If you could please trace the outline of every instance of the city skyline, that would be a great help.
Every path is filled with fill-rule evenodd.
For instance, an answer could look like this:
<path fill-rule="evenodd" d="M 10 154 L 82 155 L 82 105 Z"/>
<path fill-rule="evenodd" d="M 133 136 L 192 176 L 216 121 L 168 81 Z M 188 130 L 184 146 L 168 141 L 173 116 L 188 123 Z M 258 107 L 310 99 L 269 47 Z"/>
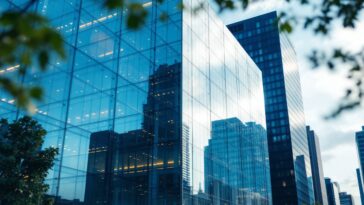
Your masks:
<path fill-rule="evenodd" d="M 328 38 L 323 38 L 314 35 L 310 32 L 298 27 L 289 37 L 295 48 L 298 59 L 301 79 L 303 100 L 305 111 L 306 123 L 312 127 L 317 133 L 320 139 L 324 172 L 326 177 L 330 177 L 339 182 L 343 190 L 346 191 L 354 196 L 356 204 L 360 204 L 360 200 L 355 170 L 359 167 L 355 142 L 355 132 L 361 129 L 364 123 L 362 116 L 364 115 L 364 109 L 360 108 L 344 113 L 336 119 L 326 120 L 324 117 L 332 111 L 339 102 L 346 88 L 352 84 L 346 79 L 345 69 L 332 72 L 324 68 L 312 69 L 307 57 L 314 48 L 318 45 L 323 45 L 319 48 L 325 48 L 329 49 L 337 45 L 342 46 L 347 49 L 358 51 L 364 46 L 362 42 L 362 33 L 364 33 L 364 25 L 360 24 L 354 29 L 344 29 L 336 22 L 332 32 L 332 37 Z M 227 11 L 220 14 L 226 25 L 276 10 L 280 11 L 293 10 L 298 14 L 305 14 L 311 12 L 296 6 L 290 6 L 282 1 L 278 2 L 274 0 L 265 0 L 254 3 L 246 10 Z M 364 18 L 362 14 L 359 19 L 363 22 Z M 337 164 L 345 165 L 338 167 Z"/>
<path fill-rule="evenodd" d="M 356 204 L 360 203 L 358 182 L 360 171 L 356 170 L 360 166 L 355 141 L 355 132 L 364 131 L 363 109 L 345 113 L 333 120 L 324 119 L 341 97 L 339 91 L 349 85 L 342 71 L 331 74 L 326 70 L 310 70 L 305 55 L 314 47 L 305 45 L 309 42 L 313 45 L 321 41 L 299 29 L 287 38 L 284 33 L 279 41 L 282 51 L 264 56 L 260 46 L 266 42 L 260 39 L 258 44 L 248 40 L 246 46 L 235 32 L 230 33 L 226 25 L 262 15 L 271 15 L 274 11 L 287 8 L 284 3 L 274 4 L 274 0 L 258 1 L 245 12 L 215 13 L 212 8 L 205 8 L 196 15 L 186 10 L 178 10 L 177 0 L 161 5 L 149 2 L 142 5 L 153 14 L 142 29 L 138 31 L 128 30 L 123 22 L 123 12 L 107 13 L 87 1 L 59 2 L 50 8 L 48 0 L 39 0 L 34 8 L 51 19 L 52 23 L 65 37 L 67 53 L 72 57 L 63 62 L 53 58 L 45 75 L 33 70 L 26 73 L 21 83 L 44 86 L 45 101 L 38 103 L 35 117 L 48 131 L 44 145 L 59 147 L 60 152 L 46 180 L 50 187 L 48 194 L 54 196 L 59 205 L 71 201 L 82 204 L 105 203 L 152 204 L 176 204 L 180 202 L 206 204 L 212 201 L 235 204 L 251 200 L 263 205 L 269 205 L 271 191 L 276 204 L 314 203 L 313 179 L 306 132 L 306 125 L 310 125 L 320 139 L 324 173 L 326 185 L 331 187 L 334 200 L 354 197 Z M 16 119 L 23 115 L 6 95 L 1 101 L 0 117 Z M 334 34 L 338 34 L 338 39 L 347 42 L 347 34 L 360 42 L 360 36 L 350 31 L 337 29 L 334 25 Z M 271 167 L 266 164 L 268 159 L 264 143 L 255 140 L 267 136 Z M 167 22 L 160 22 L 158 18 L 165 8 L 171 17 Z M 277 61 L 288 65 L 293 69 L 279 71 Z M 328 40 L 322 42 L 324 49 L 330 49 Z M 254 24 L 260 34 L 262 21 Z M 263 182 L 272 176 L 272 185 Z M 5 75 L 12 74 L 12 70 L 4 69 Z M 255 178 L 248 178 L 254 172 L 258 173 Z M 184 0 L 188 4 L 194 4 L 194 0 Z M 359 47 L 351 42 L 346 46 Z M 276 16 L 267 23 L 272 24 Z M 302 74 L 300 83 L 298 71 Z M 359 30 L 364 30 L 364 26 L 359 26 Z"/>
<path fill-rule="evenodd" d="M 67 201 L 90 205 L 103 203 L 112 204 L 158 205 L 163 204 L 192 204 L 196 201 L 223 201 L 232 205 L 239 205 L 250 199 L 261 204 L 270 204 L 266 155 L 242 160 L 234 151 L 236 144 L 228 143 L 218 157 L 203 154 L 211 138 L 212 121 L 236 117 L 249 128 L 233 130 L 245 137 L 240 151 L 257 142 L 255 135 L 265 138 L 266 122 L 261 71 L 211 8 L 203 9 L 196 17 L 191 11 L 178 9 L 178 0 L 173 0 L 161 6 L 155 2 L 142 5 L 152 14 L 142 29 L 134 31 L 125 27 L 122 10 L 110 14 L 91 1 L 57 1 L 50 6 L 50 1 L 39 0 L 34 8 L 51 19 L 51 23 L 66 37 L 67 53 L 73 57 L 61 62 L 56 60 L 51 62 L 46 73 L 27 73 L 23 82 L 39 84 L 45 88 L 44 93 L 45 101 L 38 104 L 37 111 L 33 118 L 39 121 L 48 132 L 43 146 L 59 147 L 60 152 L 46 179 L 49 186 L 48 195 L 55 197 L 57 205 Z M 2 110 L 2 117 L 18 118 L 17 108 L 6 101 L 0 101 L 11 108 Z M 206 160 L 218 165 L 219 169 L 211 172 L 205 166 Z M 159 16 L 166 9 L 170 17 L 168 22 L 159 22 Z M 229 178 L 244 176 L 244 184 L 235 185 Z M 206 191 L 206 178 L 219 182 L 208 187 L 216 191 Z M 259 180 L 250 181 L 251 176 L 244 171 L 262 174 Z M 259 148 L 253 146 L 246 152 L 253 156 Z M 248 169 L 250 165 L 263 168 L 256 170 Z M 252 132 L 253 125 L 257 125 L 259 131 Z M 224 155 L 226 160 L 219 160 Z M 9 5 L 15 4 L 9 0 Z M 262 166 L 256 166 L 262 161 Z"/>

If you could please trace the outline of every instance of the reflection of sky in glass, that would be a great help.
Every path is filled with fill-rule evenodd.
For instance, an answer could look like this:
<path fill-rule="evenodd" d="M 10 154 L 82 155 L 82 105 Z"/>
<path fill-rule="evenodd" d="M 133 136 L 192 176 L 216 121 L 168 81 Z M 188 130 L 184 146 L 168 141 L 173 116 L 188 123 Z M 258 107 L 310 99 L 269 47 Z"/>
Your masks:
<path fill-rule="evenodd" d="M 44 146 L 52 146 L 59 147 L 61 152 L 56 161 L 54 168 L 47 177 L 47 181 L 50 185 L 49 193 L 65 200 L 79 200 L 83 202 L 89 193 L 87 187 L 92 174 L 101 175 L 106 172 L 106 167 L 91 171 L 90 166 L 102 167 L 106 163 L 104 153 L 123 150 L 125 153 L 113 155 L 119 157 L 128 155 L 127 159 L 118 159 L 117 163 L 112 165 L 112 173 L 128 175 L 134 169 L 134 179 L 138 178 L 138 173 L 144 173 L 139 179 L 146 178 L 143 182 L 137 181 L 129 187 L 144 187 L 147 200 L 155 200 L 154 196 L 160 196 L 158 202 L 168 204 L 169 200 L 180 200 L 175 192 L 171 198 L 168 192 L 184 186 L 184 195 L 210 193 L 206 189 L 205 150 L 212 138 L 212 125 L 214 121 L 235 118 L 244 123 L 253 122 L 265 129 L 265 121 L 261 74 L 259 70 L 227 29 L 210 8 L 203 9 L 197 16 L 193 16 L 187 10 L 182 13 L 177 7 L 179 0 L 167 1 L 161 5 L 147 0 L 140 1 L 150 13 L 144 27 L 137 31 L 127 30 L 125 23 L 125 11 L 108 12 L 100 9 L 100 2 L 89 0 L 54 1 L 40 0 L 34 8 L 51 19 L 51 23 L 64 35 L 66 51 L 68 58 L 64 61 L 52 59 L 48 71 L 42 75 L 35 68 L 25 76 L 24 83 L 44 86 L 45 101 L 38 104 L 36 117 L 48 131 Z M 105 146 L 97 146 L 96 140 L 91 137 L 101 132 L 109 130 L 116 134 L 119 140 L 130 137 L 130 142 L 139 143 L 145 148 L 133 149 L 124 144 L 114 150 Z M 2 94 L 0 110 L 1 117 L 15 118 L 16 110 L 13 105 L 14 100 Z M 171 15 L 169 21 L 161 23 L 158 19 L 160 14 L 166 11 Z M 174 189 L 165 190 L 166 185 L 179 176 L 183 173 L 182 182 L 173 181 Z M 1 74 L 14 75 L 17 65 L 11 65 Z M 6 7 L 15 4 L 7 0 L 0 3 Z M 227 181 L 226 186 L 234 185 L 236 189 L 245 189 Z M 233 166 L 225 166 L 229 170 L 238 170 Z M 139 191 L 135 191 L 129 196 L 138 196 Z M 187 5 L 198 1 L 184 1 Z M 238 157 L 228 156 L 232 159 L 239 161 Z M 226 156 L 232 153 L 222 150 Z M 238 146 L 230 149 L 244 149 Z M 228 178 L 229 174 L 225 173 L 223 177 Z M 123 202 L 128 199 L 115 199 Z M 233 198 L 239 195 L 231 193 Z M 176 78 L 171 80 L 169 74 Z M 148 159 L 153 161 L 147 165 Z M 165 99 L 161 103 L 158 99 Z M 94 161 L 95 156 L 100 158 Z"/>
<path fill-rule="evenodd" d="M 183 11 L 183 54 L 184 58 L 183 65 L 183 123 L 190 128 L 190 135 L 189 140 L 191 152 L 192 167 L 190 165 L 192 193 L 197 194 L 202 192 L 209 193 L 205 186 L 207 173 L 205 165 L 206 161 L 205 150 L 208 145 L 211 138 L 211 124 L 213 121 L 222 120 L 230 118 L 236 118 L 244 122 L 255 122 L 261 125 L 265 128 L 265 121 L 263 92 L 261 74 L 259 70 L 253 62 L 212 10 L 209 8 L 201 10 L 196 16 L 187 11 Z M 226 164 L 226 170 L 232 171 L 235 169 Z M 183 1 L 188 6 L 195 1 Z M 220 178 L 228 178 L 229 174 L 227 172 Z M 228 154 L 227 149 L 222 149 L 222 154 Z M 232 184 L 226 181 L 226 185 Z M 235 156 L 231 156 L 232 161 Z"/>

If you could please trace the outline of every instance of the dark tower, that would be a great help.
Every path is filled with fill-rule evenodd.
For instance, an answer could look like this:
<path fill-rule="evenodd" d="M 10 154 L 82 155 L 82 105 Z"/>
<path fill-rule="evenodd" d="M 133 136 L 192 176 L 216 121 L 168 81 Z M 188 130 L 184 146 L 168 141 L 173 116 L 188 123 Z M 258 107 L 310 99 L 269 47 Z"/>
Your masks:
<path fill-rule="evenodd" d="M 262 71 L 264 94 L 269 153 L 273 203 L 279 205 L 313 204 L 314 199 L 309 152 L 306 131 L 299 73 L 295 52 L 289 40 L 285 35 L 280 33 L 277 22 L 278 20 L 276 12 L 272 12 L 266 14 L 232 24 L 227 26 L 235 37 Z"/>
<path fill-rule="evenodd" d="M 310 155 L 311 164 L 312 176 L 315 198 L 315 202 L 324 205 L 328 205 L 327 198 L 326 188 L 325 184 L 323 171 L 322 164 L 320 147 L 319 140 L 317 136 L 314 131 L 310 129 L 310 125 L 306 127 L 307 131 L 307 136 L 309 145 Z"/>
<path fill-rule="evenodd" d="M 181 154 L 178 150 L 181 145 L 180 136 L 181 131 L 179 110 L 180 92 L 180 79 L 181 64 L 177 63 L 169 66 L 165 65 L 160 66 L 149 79 L 149 90 L 147 99 L 147 103 L 143 106 L 144 118 L 141 129 L 130 131 L 126 133 L 118 134 L 108 131 L 103 131 L 91 134 L 90 140 L 89 157 L 86 185 L 86 205 L 107 204 L 177 204 L 181 199 L 180 182 L 182 177 L 181 164 Z M 188 173 L 185 173 L 183 180 L 188 180 Z"/>
<path fill-rule="evenodd" d="M 359 189 L 360 197 L 361 204 L 364 205 L 364 193 L 363 186 L 363 182 L 360 169 L 358 168 L 356 169 L 357 179 Z"/>

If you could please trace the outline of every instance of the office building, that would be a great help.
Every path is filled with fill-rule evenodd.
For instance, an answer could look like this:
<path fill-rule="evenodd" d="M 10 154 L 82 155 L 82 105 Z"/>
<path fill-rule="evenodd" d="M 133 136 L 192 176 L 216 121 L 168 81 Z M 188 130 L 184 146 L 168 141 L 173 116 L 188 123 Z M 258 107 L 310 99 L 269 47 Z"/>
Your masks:
<path fill-rule="evenodd" d="M 325 182 L 327 193 L 327 200 L 329 205 L 340 205 L 340 195 L 339 197 L 340 190 L 339 186 L 337 182 L 333 182 L 330 178 L 325 178 Z"/>
<path fill-rule="evenodd" d="M 360 197 L 360 201 L 362 205 L 364 205 L 364 195 L 363 184 L 363 180 L 361 174 L 361 172 L 359 168 L 357 168 L 356 171 L 358 185 Z"/>
<path fill-rule="evenodd" d="M 313 184 L 315 197 L 315 203 L 326 205 L 328 204 L 327 199 L 326 189 L 322 164 L 320 146 L 319 139 L 314 130 L 310 130 L 310 126 L 306 126 L 307 135 L 309 146 L 310 155 L 311 167 Z"/>
<path fill-rule="evenodd" d="M 362 173 L 364 173 L 363 171 L 364 167 L 364 126 L 363 126 L 361 131 L 359 131 L 355 133 L 355 137 L 357 148 L 358 155 L 359 161 L 361 172 Z"/>
<path fill-rule="evenodd" d="M 354 200 L 352 196 L 353 195 L 351 195 L 346 192 L 341 192 L 339 193 L 340 201 L 340 205 L 354 205 Z"/>
<path fill-rule="evenodd" d="M 360 196 L 361 200 L 361 203 L 364 204 L 364 194 L 363 183 L 364 183 L 362 174 L 364 173 L 363 171 L 364 167 L 364 126 L 363 126 L 361 131 L 356 132 L 355 134 L 355 138 L 357 147 L 357 151 L 358 155 L 360 168 L 356 170 Z"/>
<path fill-rule="evenodd" d="M 314 204 L 314 195 L 308 144 L 307 139 L 299 73 L 295 50 L 286 35 L 279 32 L 277 16 L 277 12 L 272 12 L 263 15 L 231 24 L 228 27 L 235 37 L 262 71 L 267 125 L 267 129 L 269 153 L 273 204 L 285 205 L 298 204 Z"/>
<path fill-rule="evenodd" d="M 180 11 L 179 6 L 180 0 L 172 0 L 163 2 L 143 0 L 140 1 L 149 14 L 144 26 L 138 30 L 131 30 L 126 27 L 125 18 L 126 10 L 107 11 L 101 8 L 102 1 L 80 0 L 59 1 L 39 0 L 30 9 L 48 17 L 51 23 L 64 37 L 67 60 L 52 59 L 47 71 L 43 73 L 36 69 L 29 71 L 22 81 L 26 85 L 41 85 L 44 89 L 44 101 L 37 104 L 35 117 L 48 132 L 43 147 L 53 146 L 58 147 L 60 151 L 53 168 L 48 175 L 46 181 L 49 185 L 48 194 L 54 197 L 57 205 L 72 202 L 88 205 L 98 204 L 159 205 L 208 203 L 212 200 L 216 201 L 223 200 L 230 205 L 242 204 L 241 195 L 265 197 L 260 192 L 268 193 L 259 185 L 235 192 L 218 194 L 205 189 L 206 176 L 205 163 L 206 158 L 214 163 L 217 159 L 204 156 L 204 149 L 209 145 L 213 122 L 233 118 L 240 120 L 244 125 L 266 130 L 262 76 L 259 69 L 212 9 L 207 6 L 196 15 L 187 10 Z M 0 108 L 0 117 L 15 119 L 19 116 L 13 100 L 9 96 L 1 95 Z M 6 0 L 0 2 L 1 8 L 18 9 L 26 0 L 15 1 Z M 207 176 L 214 181 L 218 181 L 222 178 L 229 178 L 235 168 L 226 163 L 222 169 L 230 171 L 217 176 Z M 3 68 L 7 71 L 1 74 L 16 77 L 16 69 Z M 252 132 L 246 132 L 252 139 L 263 136 L 261 132 Z M 169 17 L 167 21 L 160 22 L 159 17 L 166 12 Z M 184 0 L 185 6 L 197 3 L 192 0 Z M 217 189 L 226 185 L 217 183 L 211 189 Z M 231 154 L 226 148 L 224 155 Z M 251 183 L 246 178 L 240 181 Z M 229 186 L 220 190 L 231 190 Z M 265 164 L 266 158 L 260 163 Z"/>

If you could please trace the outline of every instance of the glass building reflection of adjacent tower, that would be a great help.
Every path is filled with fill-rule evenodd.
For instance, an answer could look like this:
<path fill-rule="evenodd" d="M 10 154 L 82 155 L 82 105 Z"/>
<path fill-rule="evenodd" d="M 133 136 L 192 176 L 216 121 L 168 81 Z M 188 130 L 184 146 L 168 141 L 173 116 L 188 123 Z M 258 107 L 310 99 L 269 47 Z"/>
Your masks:
<path fill-rule="evenodd" d="M 29 71 L 21 83 L 44 86 L 45 100 L 37 105 L 35 117 L 48 131 L 44 146 L 59 146 L 60 152 L 53 169 L 48 173 L 49 195 L 55 196 L 56 204 L 123 204 L 128 205 L 219 204 L 219 200 L 229 205 L 248 204 L 255 200 L 267 205 L 270 190 L 264 146 L 258 143 L 255 148 L 256 140 L 265 138 L 265 121 L 262 73 L 210 7 L 203 8 L 197 15 L 178 8 L 180 0 L 168 0 L 161 4 L 156 0 L 139 0 L 149 13 L 146 23 L 141 29 L 136 31 L 127 29 L 124 21 L 127 10 L 104 11 L 101 7 L 102 1 L 86 0 L 38 0 L 31 9 L 47 16 L 54 27 L 60 31 L 64 37 L 68 59 L 64 61 L 53 59 L 46 73 L 40 73 L 37 68 Z M 241 134 L 226 133 L 225 141 L 238 140 L 246 142 L 240 147 L 226 142 L 224 149 L 217 150 L 221 156 L 229 156 L 229 163 L 223 163 L 212 155 L 203 155 L 208 148 L 219 135 L 213 126 L 220 121 L 225 121 L 226 131 L 233 123 L 227 119 L 234 119 L 241 122 Z M 1 92 L 0 117 L 15 119 L 19 116 L 11 98 Z M 20 9 L 25 0 L 14 1 L 4 0 L 0 2 L 0 11 L 7 9 Z M 8 65 L 1 74 L 16 77 L 16 65 Z M 167 22 L 161 22 L 158 17 L 166 12 L 170 15 Z M 185 7 L 196 6 L 196 0 L 184 0 Z M 207 163 L 219 165 L 221 171 L 207 168 Z M 239 151 L 249 155 L 238 155 Z"/>
<path fill-rule="evenodd" d="M 271 196 L 269 170 L 268 148 L 267 141 L 266 130 L 260 125 L 250 122 L 244 124 L 238 118 L 229 118 L 229 119 L 214 121 L 212 123 L 212 134 L 208 144 L 205 148 L 205 190 L 209 195 L 213 195 L 212 204 L 263 204 L 267 205 L 271 204 Z"/>
<path fill-rule="evenodd" d="M 180 146 L 187 143 L 186 136 L 180 141 L 181 126 L 178 111 L 178 104 L 181 88 L 179 79 L 181 71 L 181 64 L 177 63 L 169 66 L 161 65 L 149 78 L 149 87 L 147 103 L 143 105 L 143 109 L 144 115 L 141 129 L 128 131 L 127 133 L 118 134 L 108 131 L 102 131 L 91 134 L 86 181 L 85 204 L 89 205 L 106 204 L 117 204 L 121 202 L 127 204 L 149 204 L 152 202 L 155 204 L 178 204 L 181 199 L 181 193 L 180 188 L 182 175 L 182 185 L 188 184 L 189 179 L 189 175 L 181 174 L 181 161 Z M 154 133 L 159 133 L 157 138 Z M 189 160 L 187 155 L 184 160 Z"/>
<path fill-rule="evenodd" d="M 232 24 L 228 27 L 235 37 L 262 71 L 265 102 L 265 109 L 267 121 L 267 130 L 269 153 L 273 204 L 283 205 L 304 204 L 314 204 L 314 196 L 309 151 L 307 139 L 299 73 L 295 51 L 292 46 L 286 35 L 280 33 L 277 22 L 277 12 L 271 12 L 266 14 Z"/>

